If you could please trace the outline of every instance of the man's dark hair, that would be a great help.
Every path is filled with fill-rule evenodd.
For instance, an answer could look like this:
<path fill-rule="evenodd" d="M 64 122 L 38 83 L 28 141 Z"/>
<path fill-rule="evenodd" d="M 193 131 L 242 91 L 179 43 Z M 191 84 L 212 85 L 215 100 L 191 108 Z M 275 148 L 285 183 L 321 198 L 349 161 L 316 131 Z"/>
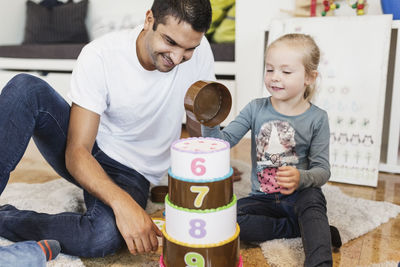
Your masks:
<path fill-rule="evenodd" d="M 171 16 L 175 18 L 180 22 L 183 21 L 190 24 L 195 31 L 200 32 L 206 32 L 209 27 L 211 22 L 212 12 L 211 5 L 209 0 L 154 0 L 153 4 L 151 9 L 154 17 L 154 21 L 153 30 L 157 29 L 158 24 L 165 24 L 167 16 Z"/>

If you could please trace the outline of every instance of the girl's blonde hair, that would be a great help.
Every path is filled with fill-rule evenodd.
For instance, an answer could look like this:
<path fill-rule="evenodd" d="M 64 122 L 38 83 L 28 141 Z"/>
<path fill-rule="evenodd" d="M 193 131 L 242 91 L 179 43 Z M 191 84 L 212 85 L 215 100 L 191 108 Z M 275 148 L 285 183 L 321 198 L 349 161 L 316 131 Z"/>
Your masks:
<path fill-rule="evenodd" d="M 305 70 L 306 75 L 312 75 L 312 71 L 317 71 L 320 59 L 320 52 L 319 48 L 312 37 L 308 35 L 304 34 L 294 33 L 290 33 L 292 34 L 287 34 L 282 36 L 275 40 L 267 47 L 266 51 L 272 47 L 282 43 L 297 48 L 303 52 L 303 63 Z M 304 100 L 310 101 L 314 95 L 316 90 L 315 82 L 313 84 L 306 86 L 304 94 Z"/>

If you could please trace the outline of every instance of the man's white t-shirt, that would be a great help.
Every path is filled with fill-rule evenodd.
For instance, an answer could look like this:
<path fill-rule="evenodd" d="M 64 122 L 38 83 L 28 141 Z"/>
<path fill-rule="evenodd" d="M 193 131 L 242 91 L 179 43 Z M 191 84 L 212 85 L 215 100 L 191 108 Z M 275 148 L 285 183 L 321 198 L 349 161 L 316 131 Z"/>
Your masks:
<path fill-rule="evenodd" d="M 170 166 L 170 146 L 172 142 L 180 137 L 182 119 L 184 114 L 184 97 L 187 90 L 193 83 L 199 80 L 215 80 L 214 71 L 214 60 L 210 46 L 205 37 L 195 50 L 191 59 L 177 66 L 169 72 L 149 71 L 144 69 L 139 62 L 136 52 L 136 39 L 144 26 L 139 26 L 134 29 L 110 33 L 86 45 L 80 54 L 72 74 L 71 89 L 68 95 L 73 103 L 100 115 L 100 123 L 96 140 L 99 147 L 110 157 L 124 165 L 134 169 L 140 173 L 153 184 L 157 184 Z"/>

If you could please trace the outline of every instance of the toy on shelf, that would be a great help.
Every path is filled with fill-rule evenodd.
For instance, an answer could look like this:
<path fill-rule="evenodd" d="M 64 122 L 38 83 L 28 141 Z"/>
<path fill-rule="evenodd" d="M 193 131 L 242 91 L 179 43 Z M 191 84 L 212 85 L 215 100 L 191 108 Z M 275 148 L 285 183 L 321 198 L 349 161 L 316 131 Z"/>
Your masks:
<path fill-rule="evenodd" d="M 356 15 L 365 15 L 366 13 L 367 4 L 367 0 L 295 0 L 295 10 L 287 10 L 281 9 L 282 12 L 288 13 L 293 16 L 298 17 L 304 17 L 327 16 L 333 16 L 335 10 L 340 8 L 342 2 L 346 1 L 349 7 L 356 9 Z M 394 0 L 399 2 L 400 0 Z"/>
<path fill-rule="evenodd" d="M 359 15 L 363 15 L 365 14 L 366 0 L 355 0 L 357 1 L 352 4 L 351 4 L 349 0 L 347 0 L 347 1 L 349 5 L 350 6 L 354 9 L 356 9 L 356 14 Z"/>
<path fill-rule="evenodd" d="M 338 9 L 340 6 L 340 4 L 336 3 L 337 2 L 333 0 L 327 1 L 329 0 L 324 0 L 323 3 L 324 7 L 324 11 L 322 11 L 321 15 L 324 16 L 326 16 L 327 12 L 331 11 L 332 10 Z"/>
<path fill-rule="evenodd" d="M 299 17 L 313 17 L 318 15 L 316 14 L 320 14 L 323 9 L 323 5 L 322 4 L 323 0 L 296 0 L 295 3 L 295 8 L 296 9 L 292 10 L 281 9 L 281 11 L 289 14 L 292 16 Z"/>
<path fill-rule="evenodd" d="M 382 10 L 384 14 L 392 14 L 393 16 L 393 20 L 400 20 L 400 1 L 398 0 L 381 0 L 381 4 Z"/>

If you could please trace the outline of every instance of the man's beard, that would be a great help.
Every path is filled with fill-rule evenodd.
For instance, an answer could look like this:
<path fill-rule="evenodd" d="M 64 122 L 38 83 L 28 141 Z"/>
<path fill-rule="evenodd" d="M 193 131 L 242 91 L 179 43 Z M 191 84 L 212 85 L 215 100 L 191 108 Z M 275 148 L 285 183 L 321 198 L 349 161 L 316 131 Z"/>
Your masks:
<path fill-rule="evenodd" d="M 172 61 L 168 56 L 164 56 L 164 54 L 163 53 L 159 53 L 157 54 L 153 54 L 153 61 L 155 65 L 155 67 L 158 71 L 163 72 L 168 72 L 172 70 L 176 65 L 168 66 L 166 66 L 164 62 L 165 58 L 164 57 L 168 58 L 172 63 Z"/>

